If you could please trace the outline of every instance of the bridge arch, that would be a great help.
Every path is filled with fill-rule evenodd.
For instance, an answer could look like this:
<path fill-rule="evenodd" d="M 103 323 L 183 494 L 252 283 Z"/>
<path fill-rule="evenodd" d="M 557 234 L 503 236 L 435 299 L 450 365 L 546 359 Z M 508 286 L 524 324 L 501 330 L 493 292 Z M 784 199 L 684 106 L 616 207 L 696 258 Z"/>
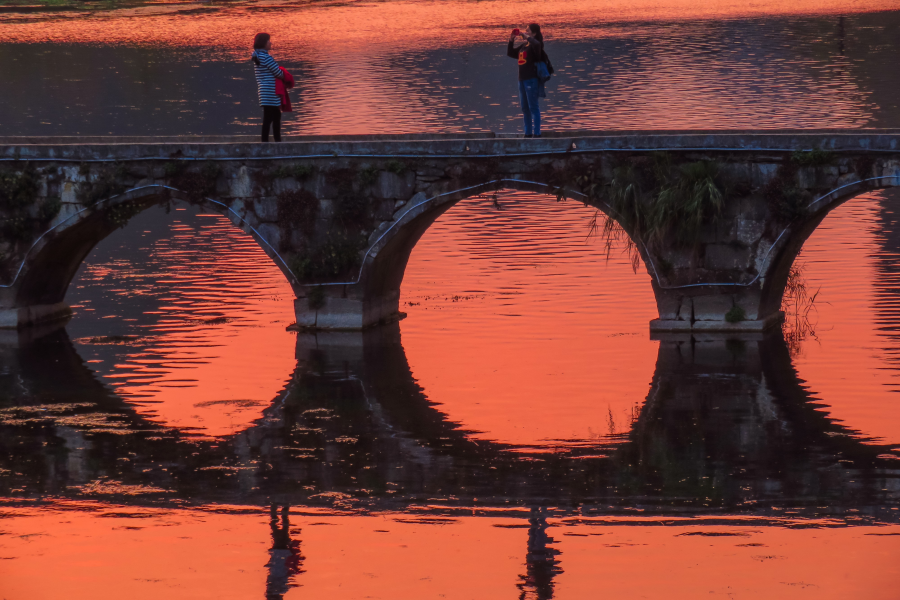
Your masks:
<path fill-rule="evenodd" d="M 412 251 L 424 235 L 437 219 L 461 201 L 481 195 L 502 190 L 524 191 L 547 196 L 555 196 L 559 186 L 550 183 L 528 179 L 499 177 L 460 187 L 428 197 L 422 194 L 412 198 L 392 222 L 385 223 L 381 231 L 376 230 L 364 255 L 356 278 L 342 282 L 306 285 L 296 304 L 297 324 L 319 328 L 341 327 L 341 323 L 347 323 L 347 329 L 353 327 L 339 315 L 327 313 L 329 304 L 338 310 L 361 311 L 361 327 L 393 321 L 399 313 L 400 289 Z M 587 196 L 578 191 L 566 190 L 566 197 L 598 211 L 618 223 L 614 215 L 604 203 L 590 203 Z M 325 291 L 324 307 L 312 308 L 305 300 L 312 288 Z M 647 260 L 646 251 L 635 243 L 645 265 Z"/>
<path fill-rule="evenodd" d="M 81 189 L 86 177 L 81 168 L 96 163 L 115 181 L 115 187 L 154 184 L 140 189 L 165 189 L 187 165 L 208 163 L 218 173 L 211 183 L 203 168 L 187 170 L 211 184 L 210 192 L 228 206 L 211 206 L 252 234 L 285 275 L 295 291 L 295 313 L 298 326 L 328 329 L 359 329 L 398 317 L 399 285 L 411 249 L 435 219 L 461 198 L 502 187 L 552 193 L 553 186 L 587 180 L 613 185 L 614 172 L 621 166 L 640 171 L 654 153 L 665 153 L 674 168 L 712 162 L 735 195 L 726 202 L 717 222 L 704 217 L 691 233 L 693 247 L 659 229 L 649 251 L 638 241 L 637 248 L 651 277 L 660 317 L 651 323 L 651 331 L 759 331 L 778 322 L 780 302 L 792 261 L 824 210 L 849 194 L 900 184 L 900 135 L 895 131 L 819 131 L 713 132 L 578 132 L 536 140 L 500 138 L 492 134 L 378 137 L 366 136 L 328 140 L 299 138 L 268 146 L 227 138 L 209 140 L 161 139 L 84 141 L 44 139 L 0 140 L 0 162 L 12 168 L 0 174 L 0 216 L 41 223 L 28 232 L 0 230 L 1 267 L 21 258 L 23 244 L 34 244 L 25 259 L 20 281 L 0 288 L 0 328 L 15 327 L 48 318 L 62 310 L 57 301 L 87 248 L 74 231 L 90 229 L 70 212 L 83 207 L 75 198 L 63 198 L 68 222 L 42 234 L 46 212 L 56 198 Z M 810 195 L 834 189 L 807 217 L 788 225 L 767 202 L 767 185 L 779 178 L 782 191 Z M 677 201 L 683 181 L 677 176 L 664 184 Z M 24 182 L 27 194 L 9 194 L 9 182 Z M 694 220 L 695 214 L 677 209 L 671 218 Z M 882 178 L 853 187 L 859 177 L 881 174 Z M 41 251 L 52 244 L 60 250 L 56 256 Z M 791 175 L 779 168 L 791 164 Z"/>
<path fill-rule="evenodd" d="M 64 300 L 68 288 L 83 261 L 97 244 L 130 219 L 152 206 L 175 200 L 191 203 L 222 215 L 253 238 L 264 252 L 271 258 L 295 291 L 299 287 L 295 276 L 270 242 L 248 221 L 225 203 L 211 198 L 195 197 L 179 189 L 163 184 L 149 184 L 132 189 L 120 194 L 99 200 L 90 206 L 74 208 L 60 214 L 55 221 L 26 251 L 20 263 L 13 270 L 11 279 L 2 286 L 4 295 L 12 301 L 13 308 L 0 311 L 0 318 L 7 327 L 52 320 L 68 315 L 70 311 Z"/>
<path fill-rule="evenodd" d="M 900 187 L 900 177 L 894 176 L 868 178 L 848 183 L 830 191 L 813 200 L 807 207 L 807 213 L 801 221 L 785 229 L 779 239 L 770 251 L 772 258 L 767 266 L 760 289 L 760 314 L 770 314 L 780 310 L 791 270 L 804 245 L 831 212 L 855 198 L 868 193 Z"/>

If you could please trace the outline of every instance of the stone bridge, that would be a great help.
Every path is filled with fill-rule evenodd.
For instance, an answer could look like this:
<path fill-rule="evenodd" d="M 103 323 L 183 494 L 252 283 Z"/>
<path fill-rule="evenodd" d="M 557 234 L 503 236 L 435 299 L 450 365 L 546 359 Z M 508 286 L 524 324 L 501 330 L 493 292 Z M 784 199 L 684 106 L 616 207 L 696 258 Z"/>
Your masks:
<path fill-rule="evenodd" d="M 484 134 L 302 138 L 266 145 L 243 138 L 0 138 L 0 327 L 13 328 L 66 316 L 65 291 L 82 261 L 99 241 L 149 205 L 179 198 L 218 211 L 255 238 L 286 276 L 294 291 L 297 326 L 322 329 L 360 329 L 399 318 L 400 288 L 408 258 L 417 241 L 437 218 L 461 199 L 505 188 L 532 191 L 581 202 L 602 212 L 600 234 L 626 243 L 644 266 L 657 300 L 659 317 L 650 323 L 654 331 L 758 331 L 781 321 L 781 302 L 792 264 L 806 239 L 832 208 L 863 192 L 900 185 L 900 131 L 681 132 L 576 132 L 528 140 Z"/>

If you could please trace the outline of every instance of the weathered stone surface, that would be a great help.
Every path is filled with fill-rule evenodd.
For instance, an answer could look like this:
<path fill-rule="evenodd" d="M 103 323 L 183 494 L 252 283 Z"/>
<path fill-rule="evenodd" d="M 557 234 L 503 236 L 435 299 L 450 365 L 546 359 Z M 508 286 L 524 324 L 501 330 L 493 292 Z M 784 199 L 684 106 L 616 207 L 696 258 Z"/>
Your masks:
<path fill-rule="evenodd" d="M 657 295 L 657 306 L 660 319 L 671 320 L 677 318 L 680 304 L 679 299 L 676 295 L 666 294 Z"/>
<path fill-rule="evenodd" d="M 274 181 L 272 187 L 274 193 L 278 194 L 283 192 L 296 190 L 302 187 L 300 182 L 293 178 L 279 178 Z"/>
<path fill-rule="evenodd" d="M 843 175 L 838 179 L 837 183 L 838 187 L 860 181 L 859 177 L 855 172 L 850 172 Z"/>
<path fill-rule="evenodd" d="M 41 313 L 22 309 L 62 302 L 68 282 L 43 269 L 55 261 L 65 264 L 58 272 L 76 272 L 58 234 L 86 245 L 96 243 L 111 223 L 94 216 L 125 201 L 165 202 L 170 196 L 194 201 L 206 197 L 226 202 L 235 213 L 211 203 L 208 208 L 222 212 L 245 231 L 254 231 L 270 254 L 279 253 L 278 265 L 328 250 L 329 256 L 352 256 L 360 239 L 359 257 L 380 240 L 379 253 L 370 253 L 368 261 L 327 282 L 315 275 L 300 283 L 286 273 L 299 298 L 322 283 L 343 282 L 328 289 L 326 308 L 297 315 L 309 326 L 363 327 L 390 318 L 399 311 L 399 285 L 414 242 L 449 204 L 490 187 L 480 187 L 501 177 L 537 183 L 507 183 L 508 187 L 552 193 L 561 172 L 572 168 L 605 186 L 622 159 L 645 165 L 648 152 L 670 149 L 674 167 L 696 160 L 718 161 L 724 189 L 741 190 L 727 198 L 716 222 L 704 224 L 696 240 L 678 244 L 670 232 L 639 244 L 654 279 L 659 315 L 653 328 L 692 332 L 701 330 L 756 331 L 777 319 L 784 274 L 808 231 L 802 221 L 789 224 L 773 214 L 775 205 L 763 192 L 795 150 L 831 147 L 836 151 L 832 164 L 804 168 L 784 186 L 799 187 L 803 199 L 822 198 L 804 218 L 814 219 L 848 197 L 874 188 L 900 185 L 900 133 L 829 133 L 651 134 L 639 132 L 631 135 L 587 134 L 569 138 L 548 136 L 538 140 L 499 138 L 491 134 L 429 139 L 362 137 L 351 140 L 293 140 L 274 145 L 240 143 L 131 140 L 121 145 L 98 139 L 81 144 L 0 140 L 0 156 L 24 158 L 39 168 L 38 191 L 33 202 L 20 210 L 34 222 L 44 218 L 39 206 L 60 199 L 63 208 L 36 228 L 31 239 L 13 245 L 0 240 L 9 273 L 23 265 L 21 281 L 0 290 L 0 310 L 14 310 L 17 320 Z M 882 179 L 855 186 L 857 165 L 870 149 L 879 153 L 868 176 L 882 175 Z M 313 196 L 297 195 L 298 208 L 289 215 L 278 215 L 277 194 L 302 188 Z M 241 161 L 220 161 L 221 174 L 213 181 L 203 179 L 201 166 L 217 159 L 238 156 Z M 724 316 L 735 304 L 744 309 L 746 320 L 738 324 L 725 323 Z M 172 177 L 171 162 L 184 159 L 189 178 Z M 110 159 L 128 166 L 112 185 L 102 179 L 115 171 Z M 310 171 L 296 171 L 298 161 L 277 156 L 315 156 L 301 161 Z M 25 160 L 0 166 L 3 170 L 21 169 Z M 30 261 L 42 251 L 53 260 Z M 91 207 L 83 207 L 78 197 L 92 198 Z M 678 152 L 686 148 L 712 148 L 716 150 Z"/>
<path fill-rule="evenodd" d="M 779 165 L 777 163 L 773 164 L 753 164 L 751 167 L 751 182 L 753 187 L 758 188 L 764 187 L 770 181 L 774 178 L 778 170 Z"/>
<path fill-rule="evenodd" d="M 384 199 L 398 199 L 407 198 L 414 192 L 416 179 L 415 174 L 411 171 L 407 171 L 399 175 L 391 172 L 382 171 L 379 175 L 378 181 L 374 191 L 375 198 Z"/>
<path fill-rule="evenodd" d="M 387 221 L 392 219 L 394 208 L 394 201 L 387 199 L 377 204 L 373 212 L 374 218 L 377 220 Z"/>
<path fill-rule="evenodd" d="M 319 198 L 335 199 L 340 193 L 339 186 L 341 184 L 351 183 L 342 178 L 330 177 L 327 173 L 319 172 L 302 183 L 302 187 Z"/>
<path fill-rule="evenodd" d="M 370 246 L 375 243 L 382 234 L 390 228 L 391 223 L 386 221 L 379 224 L 376 228 L 369 236 L 367 241 Z"/>
<path fill-rule="evenodd" d="M 419 179 L 433 181 L 445 176 L 445 167 L 432 167 L 425 165 L 426 166 L 421 166 L 416 169 L 416 173 Z"/>
<path fill-rule="evenodd" d="M 749 247 L 732 244 L 708 244 L 705 248 L 704 264 L 705 268 L 712 270 L 746 270 L 751 265 L 751 252 Z"/>
<path fill-rule="evenodd" d="M 694 320 L 693 313 L 693 299 L 687 296 L 683 296 L 681 301 L 677 315 L 678 320 L 690 322 Z"/>
<path fill-rule="evenodd" d="M 771 240 L 766 238 L 762 238 L 757 245 L 755 254 L 753 258 L 754 262 L 753 266 L 756 272 L 765 276 L 771 269 L 773 259 L 775 258 L 772 254 L 775 240 Z"/>
<path fill-rule="evenodd" d="M 409 201 L 401 205 L 399 209 L 396 210 L 392 216 L 392 219 L 396 221 L 411 208 L 420 204 L 426 200 L 427 196 L 425 192 L 417 192 Z"/>
<path fill-rule="evenodd" d="M 230 181 L 230 197 L 244 198 L 251 197 L 254 191 L 253 183 L 250 177 L 250 172 L 247 166 L 240 166 L 237 171 L 231 174 Z"/>
<path fill-rule="evenodd" d="M 762 220 L 737 218 L 735 221 L 734 229 L 732 234 L 734 239 L 749 246 L 758 241 L 762 236 L 766 229 L 766 222 Z"/>
<path fill-rule="evenodd" d="M 262 238 L 273 248 L 277 250 L 281 247 L 281 232 L 276 225 L 268 223 L 263 223 L 256 227 L 256 229 Z"/>
<path fill-rule="evenodd" d="M 239 220 L 238 225 L 242 225 L 245 224 L 251 227 L 255 228 L 260 226 L 260 221 L 256 214 L 253 210 L 243 210 L 239 215 Z"/>
<path fill-rule="evenodd" d="M 734 295 L 735 305 L 744 310 L 746 320 L 757 320 L 759 317 L 760 297 L 760 293 L 757 288 L 753 287 Z"/>
<path fill-rule="evenodd" d="M 715 294 L 717 295 L 699 296 L 692 297 L 693 307 L 693 315 L 695 321 L 724 321 L 724 316 L 734 305 L 734 301 L 731 294 Z"/>
<path fill-rule="evenodd" d="M 254 210 L 260 222 L 274 222 L 278 221 L 277 199 L 273 197 L 267 197 L 256 200 L 254 206 Z"/>
<path fill-rule="evenodd" d="M 68 203 L 72 204 L 77 202 L 76 191 L 76 186 L 77 184 L 71 181 L 67 181 L 62 185 L 61 198 L 62 203 Z"/>

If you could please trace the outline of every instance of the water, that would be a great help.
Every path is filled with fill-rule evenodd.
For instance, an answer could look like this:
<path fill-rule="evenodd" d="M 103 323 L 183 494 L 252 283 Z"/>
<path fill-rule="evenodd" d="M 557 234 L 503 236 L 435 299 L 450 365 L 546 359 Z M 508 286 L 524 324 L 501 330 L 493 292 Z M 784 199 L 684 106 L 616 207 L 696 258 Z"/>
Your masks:
<path fill-rule="evenodd" d="M 592 597 L 893 598 L 900 578 L 900 417 L 898 192 L 865 193 L 832 212 L 808 241 L 798 261 L 817 302 L 805 334 L 690 343 L 650 338 L 647 322 L 657 315 L 648 275 L 616 247 L 609 255 L 589 234 L 592 209 L 528 193 L 506 191 L 462 201 L 439 219 L 415 248 L 402 285 L 403 322 L 363 333 L 292 334 L 293 296 L 282 275 L 253 241 L 223 218 L 180 203 L 152 208 L 99 244 L 78 272 L 66 299 L 76 310 L 70 323 L 0 338 L 0 598 L 202 597 L 579 598 Z M 157 6 L 86 16 L 0 13 L 0 74 L 8 85 L 0 95 L 0 135 L 248 133 L 259 124 L 243 39 L 259 28 L 276 35 L 276 57 L 302 74 L 299 112 L 287 123 L 290 133 L 516 130 L 511 63 L 502 54 L 503 37 L 522 9 L 506 3 L 387 3 L 253 5 Z M 546 25 L 559 78 L 546 106 L 550 127 L 897 127 L 896 6 L 813 3 L 697 6 L 675 0 L 662 4 L 547 2 L 529 5 Z"/>
<path fill-rule="evenodd" d="M 287 134 L 382 133 L 460 131 L 520 132 L 514 62 L 505 56 L 506 36 L 524 18 L 519 4 L 507 2 L 402 2 L 297 3 L 262 6 L 256 3 L 151 7 L 154 15 L 127 10 L 84 16 L 67 12 L 55 17 L 0 13 L 0 78 L 8 84 L 0 99 L 0 135 L 94 135 L 255 134 L 261 122 L 248 50 L 256 30 L 273 34 L 273 55 L 299 79 L 292 97 L 297 111 L 285 119 Z M 718 3 L 710 8 L 683 0 L 663 3 L 573 0 L 529 2 L 529 12 L 544 28 L 548 53 L 557 70 L 544 105 L 546 129 L 900 127 L 899 85 L 894 75 L 900 12 L 895 2 L 805 2 Z"/>

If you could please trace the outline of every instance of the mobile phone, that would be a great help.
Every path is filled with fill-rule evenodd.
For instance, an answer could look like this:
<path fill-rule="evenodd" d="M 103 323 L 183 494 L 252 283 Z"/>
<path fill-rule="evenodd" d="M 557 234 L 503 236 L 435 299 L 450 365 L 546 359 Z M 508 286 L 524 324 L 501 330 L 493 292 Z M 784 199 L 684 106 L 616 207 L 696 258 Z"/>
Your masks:
<path fill-rule="evenodd" d="M 518 28 L 514 28 L 516 29 L 513 29 L 512 34 L 514 36 L 519 36 L 521 32 L 520 31 Z"/>

